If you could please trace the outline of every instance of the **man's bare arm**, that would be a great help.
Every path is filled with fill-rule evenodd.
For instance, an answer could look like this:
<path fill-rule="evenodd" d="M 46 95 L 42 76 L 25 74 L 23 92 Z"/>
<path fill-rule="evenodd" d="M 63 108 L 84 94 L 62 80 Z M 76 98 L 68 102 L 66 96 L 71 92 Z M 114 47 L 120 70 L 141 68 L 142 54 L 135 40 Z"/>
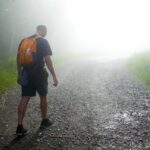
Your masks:
<path fill-rule="evenodd" d="M 57 86 L 58 84 L 58 82 L 55 72 L 53 65 L 53 63 L 50 57 L 51 56 L 45 56 L 44 59 L 45 57 L 45 61 L 48 68 L 53 78 L 54 84 L 52 85 Z"/>

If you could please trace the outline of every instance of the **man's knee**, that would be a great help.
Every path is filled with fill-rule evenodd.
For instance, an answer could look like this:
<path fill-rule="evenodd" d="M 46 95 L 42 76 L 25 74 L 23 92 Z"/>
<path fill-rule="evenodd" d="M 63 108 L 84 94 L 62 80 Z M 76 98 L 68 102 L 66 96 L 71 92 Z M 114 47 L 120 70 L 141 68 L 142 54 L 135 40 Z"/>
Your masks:
<path fill-rule="evenodd" d="M 21 107 L 25 107 L 28 103 L 30 99 L 30 97 L 28 96 L 23 96 L 18 107 L 21 108 Z"/>
<path fill-rule="evenodd" d="M 30 98 L 29 96 L 23 96 L 21 101 L 23 102 L 21 103 L 27 104 L 29 102 Z"/>
<path fill-rule="evenodd" d="M 40 96 L 40 100 L 47 100 L 47 96 L 46 95 L 44 96 Z"/>

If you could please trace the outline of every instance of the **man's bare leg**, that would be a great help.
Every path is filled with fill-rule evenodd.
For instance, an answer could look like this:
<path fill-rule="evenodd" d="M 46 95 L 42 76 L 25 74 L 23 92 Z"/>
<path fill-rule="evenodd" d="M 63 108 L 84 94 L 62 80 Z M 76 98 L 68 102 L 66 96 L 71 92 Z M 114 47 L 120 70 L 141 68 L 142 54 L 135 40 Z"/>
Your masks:
<path fill-rule="evenodd" d="M 47 96 L 40 96 L 40 101 L 41 99 L 40 103 L 41 109 L 42 121 L 40 127 L 41 129 L 46 128 L 52 125 L 52 123 L 47 117 L 47 106 L 48 108 L 47 101 Z"/>
<path fill-rule="evenodd" d="M 30 97 L 28 96 L 23 96 L 21 100 L 19 105 L 18 106 L 18 125 L 22 125 L 23 124 L 23 120 L 26 112 L 28 101 L 29 103 Z"/>
<path fill-rule="evenodd" d="M 42 118 L 43 120 L 46 119 L 47 119 L 47 96 L 40 96 L 40 105 Z"/>

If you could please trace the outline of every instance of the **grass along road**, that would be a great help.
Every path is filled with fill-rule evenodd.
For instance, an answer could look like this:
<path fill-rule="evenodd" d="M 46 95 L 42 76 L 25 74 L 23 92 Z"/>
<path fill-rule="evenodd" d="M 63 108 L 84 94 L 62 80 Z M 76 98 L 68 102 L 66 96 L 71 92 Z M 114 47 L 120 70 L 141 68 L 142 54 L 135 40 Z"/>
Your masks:
<path fill-rule="evenodd" d="M 150 87 L 150 52 L 148 51 L 144 53 L 140 53 L 132 56 L 128 61 L 128 67 L 133 74 L 146 85 L 149 87 Z"/>

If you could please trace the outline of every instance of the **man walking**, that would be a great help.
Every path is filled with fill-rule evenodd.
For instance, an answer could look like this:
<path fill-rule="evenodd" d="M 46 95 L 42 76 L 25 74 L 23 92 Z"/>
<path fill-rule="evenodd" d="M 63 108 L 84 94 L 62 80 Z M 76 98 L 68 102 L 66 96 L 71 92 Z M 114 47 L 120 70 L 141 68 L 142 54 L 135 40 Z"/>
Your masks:
<path fill-rule="evenodd" d="M 40 127 L 43 128 L 49 127 L 52 123 L 47 117 L 47 103 L 48 83 L 48 74 L 45 68 L 45 63 L 51 74 L 53 78 L 54 86 L 58 86 L 58 81 L 55 72 L 51 58 L 52 52 L 50 46 L 48 42 L 44 37 L 46 36 L 47 32 L 47 27 L 43 25 L 39 25 L 36 30 L 36 34 L 32 36 L 22 40 L 20 44 L 18 49 L 17 62 L 18 79 L 18 83 L 21 85 L 22 93 L 22 97 L 20 102 L 18 106 L 18 125 L 16 130 L 16 134 L 18 135 L 22 135 L 26 133 L 27 131 L 23 126 L 23 121 L 27 107 L 27 105 L 30 99 L 30 97 L 36 96 L 37 91 L 40 97 L 40 104 L 42 119 Z"/>

